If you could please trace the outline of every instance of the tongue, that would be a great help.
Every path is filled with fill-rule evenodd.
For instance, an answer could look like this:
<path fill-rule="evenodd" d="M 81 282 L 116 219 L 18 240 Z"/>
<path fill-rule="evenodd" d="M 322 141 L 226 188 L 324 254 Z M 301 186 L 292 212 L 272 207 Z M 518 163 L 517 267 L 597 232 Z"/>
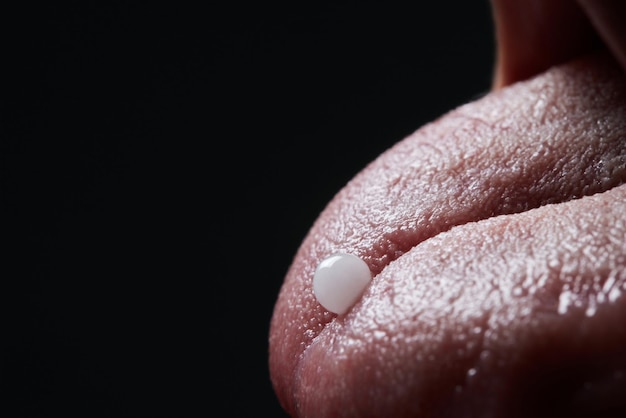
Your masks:
<path fill-rule="evenodd" d="M 270 368 L 272 381 L 283 407 L 294 416 L 535 416 L 568 410 L 575 412 L 625 406 L 626 387 L 620 379 L 626 368 L 626 332 L 621 321 L 626 315 L 622 293 L 626 288 L 626 184 L 626 129 L 626 87 L 621 70 L 605 56 L 595 56 L 552 69 L 534 79 L 507 87 L 455 110 L 403 140 L 376 159 L 339 192 L 316 221 L 293 259 L 276 304 L 270 332 Z M 352 253 L 366 261 L 375 278 L 351 311 L 338 317 L 318 305 L 312 290 L 312 278 L 318 262 L 336 252 Z"/>

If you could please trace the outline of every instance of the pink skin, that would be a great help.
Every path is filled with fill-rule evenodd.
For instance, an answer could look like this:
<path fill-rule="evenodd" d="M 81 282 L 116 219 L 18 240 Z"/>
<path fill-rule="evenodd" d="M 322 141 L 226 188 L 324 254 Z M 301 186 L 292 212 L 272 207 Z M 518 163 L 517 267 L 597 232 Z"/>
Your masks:
<path fill-rule="evenodd" d="M 531 62 L 512 55 L 500 54 L 493 92 L 479 101 L 464 105 L 416 131 L 373 161 L 336 195 L 316 220 L 293 260 L 277 300 L 270 330 L 270 372 L 276 393 L 285 410 L 294 417 L 477 417 L 600 416 L 608 411 L 626 413 L 626 166 L 626 80 L 620 58 L 602 52 L 569 60 L 580 52 L 573 47 L 557 58 L 565 63 L 551 67 L 550 54 L 535 56 L 531 66 L 522 68 L 516 62 Z M 313 271 L 322 259 L 338 251 L 359 255 L 369 266 L 375 278 L 360 300 L 343 316 L 332 315 L 319 305 L 312 292 Z M 496 1 L 496 15 L 518 16 L 513 0 Z M 500 24 L 499 37 L 514 46 L 508 26 Z M 579 11 L 549 14 L 580 18 Z M 611 40 L 617 30 L 605 30 L 600 37 Z M 561 0 L 558 7 L 571 4 Z"/>

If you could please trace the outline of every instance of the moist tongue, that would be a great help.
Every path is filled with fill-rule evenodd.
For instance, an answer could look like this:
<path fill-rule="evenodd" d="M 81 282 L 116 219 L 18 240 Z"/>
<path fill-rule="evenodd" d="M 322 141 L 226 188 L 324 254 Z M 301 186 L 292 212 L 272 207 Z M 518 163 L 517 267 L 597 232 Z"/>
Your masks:
<path fill-rule="evenodd" d="M 624 280 L 623 234 L 626 169 L 626 87 L 621 70 L 606 56 L 591 56 L 551 70 L 531 80 L 508 87 L 459 108 L 417 131 L 377 158 L 338 193 L 315 222 L 292 262 L 276 304 L 270 332 L 270 366 L 272 381 L 283 407 L 294 416 L 350 415 L 357 412 L 370 416 L 422 415 L 486 408 L 496 412 L 517 401 L 535 372 L 521 373 L 523 364 L 542 364 L 559 349 L 566 354 L 557 358 L 592 362 L 595 351 L 615 353 L 604 369 L 615 369 L 624 357 L 616 350 L 625 340 L 620 332 L 591 326 L 609 318 L 615 326 L 623 316 L 616 287 Z M 310 286 L 315 268 L 322 259 L 335 252 L 353 253 L 366 261 L 375 277 L 360 302 L 343 317 L 326 312 L 315 299 Z M 590 336 L 606 343 L 589 346 Z M 552 351 L 538 342 L 551 341 Z M 570 365 L 564 359 L 557 367 Z"/>

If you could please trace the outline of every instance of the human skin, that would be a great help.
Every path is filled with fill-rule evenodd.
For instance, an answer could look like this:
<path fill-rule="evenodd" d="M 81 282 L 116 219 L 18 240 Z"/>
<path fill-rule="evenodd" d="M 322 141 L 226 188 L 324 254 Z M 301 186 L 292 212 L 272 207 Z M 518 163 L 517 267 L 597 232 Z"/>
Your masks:
<path fill-rule="evenodd" d="M 294 417 L 510 417 L 623 415 L 626 411 L 626 106 L 626 80 L 616 31 L 604 27 L 596 8 L 611 2 L 599 2 L 589 7 L 565 0 L 551 3 L 562 9 L 536 13 L 538 31 L 550 27 L 551 18 L 569 16 L 570 39 L 581 41 L 561 55 L 520 50 L 526 60 L 509 51 L 517 42 L 511 29 L 519 25 L 516 1 L 495 1 L 494 11 L 499 49 L 492 93 L 451 111 L 395 144 L 356 175 L 333 199 L 315 221 L 293 259 L 276 302 L 269 338 L 271 379 L 284 410 Z M 338 251 L 356 254 L 368 264 L 374 278 L 360 300 L 344 315 L 331 314 L 318 304 L 312 292 L 313 273 L 321 260 Z M 566 36 L 546 48 L 568 44 Z M 531 44 L 542 36 L 526 34 Z"/>

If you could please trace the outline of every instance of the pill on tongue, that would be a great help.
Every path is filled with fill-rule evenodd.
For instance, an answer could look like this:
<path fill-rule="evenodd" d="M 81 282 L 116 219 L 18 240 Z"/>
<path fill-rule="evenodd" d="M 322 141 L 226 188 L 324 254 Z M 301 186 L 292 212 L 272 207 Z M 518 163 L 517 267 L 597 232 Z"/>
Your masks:
<path fill-rule="evenodd" d="M 322 260 L 316 269 L 313 280 L 313 289 L 315 296 L 320 304 L 329 311 L 338 314 L 342 314 L 348 311 L 357 301 L 371 280 L 371 273 L 367 264 L 361 259 L 355 255 L 343 253 L 336 253 Z"/>

